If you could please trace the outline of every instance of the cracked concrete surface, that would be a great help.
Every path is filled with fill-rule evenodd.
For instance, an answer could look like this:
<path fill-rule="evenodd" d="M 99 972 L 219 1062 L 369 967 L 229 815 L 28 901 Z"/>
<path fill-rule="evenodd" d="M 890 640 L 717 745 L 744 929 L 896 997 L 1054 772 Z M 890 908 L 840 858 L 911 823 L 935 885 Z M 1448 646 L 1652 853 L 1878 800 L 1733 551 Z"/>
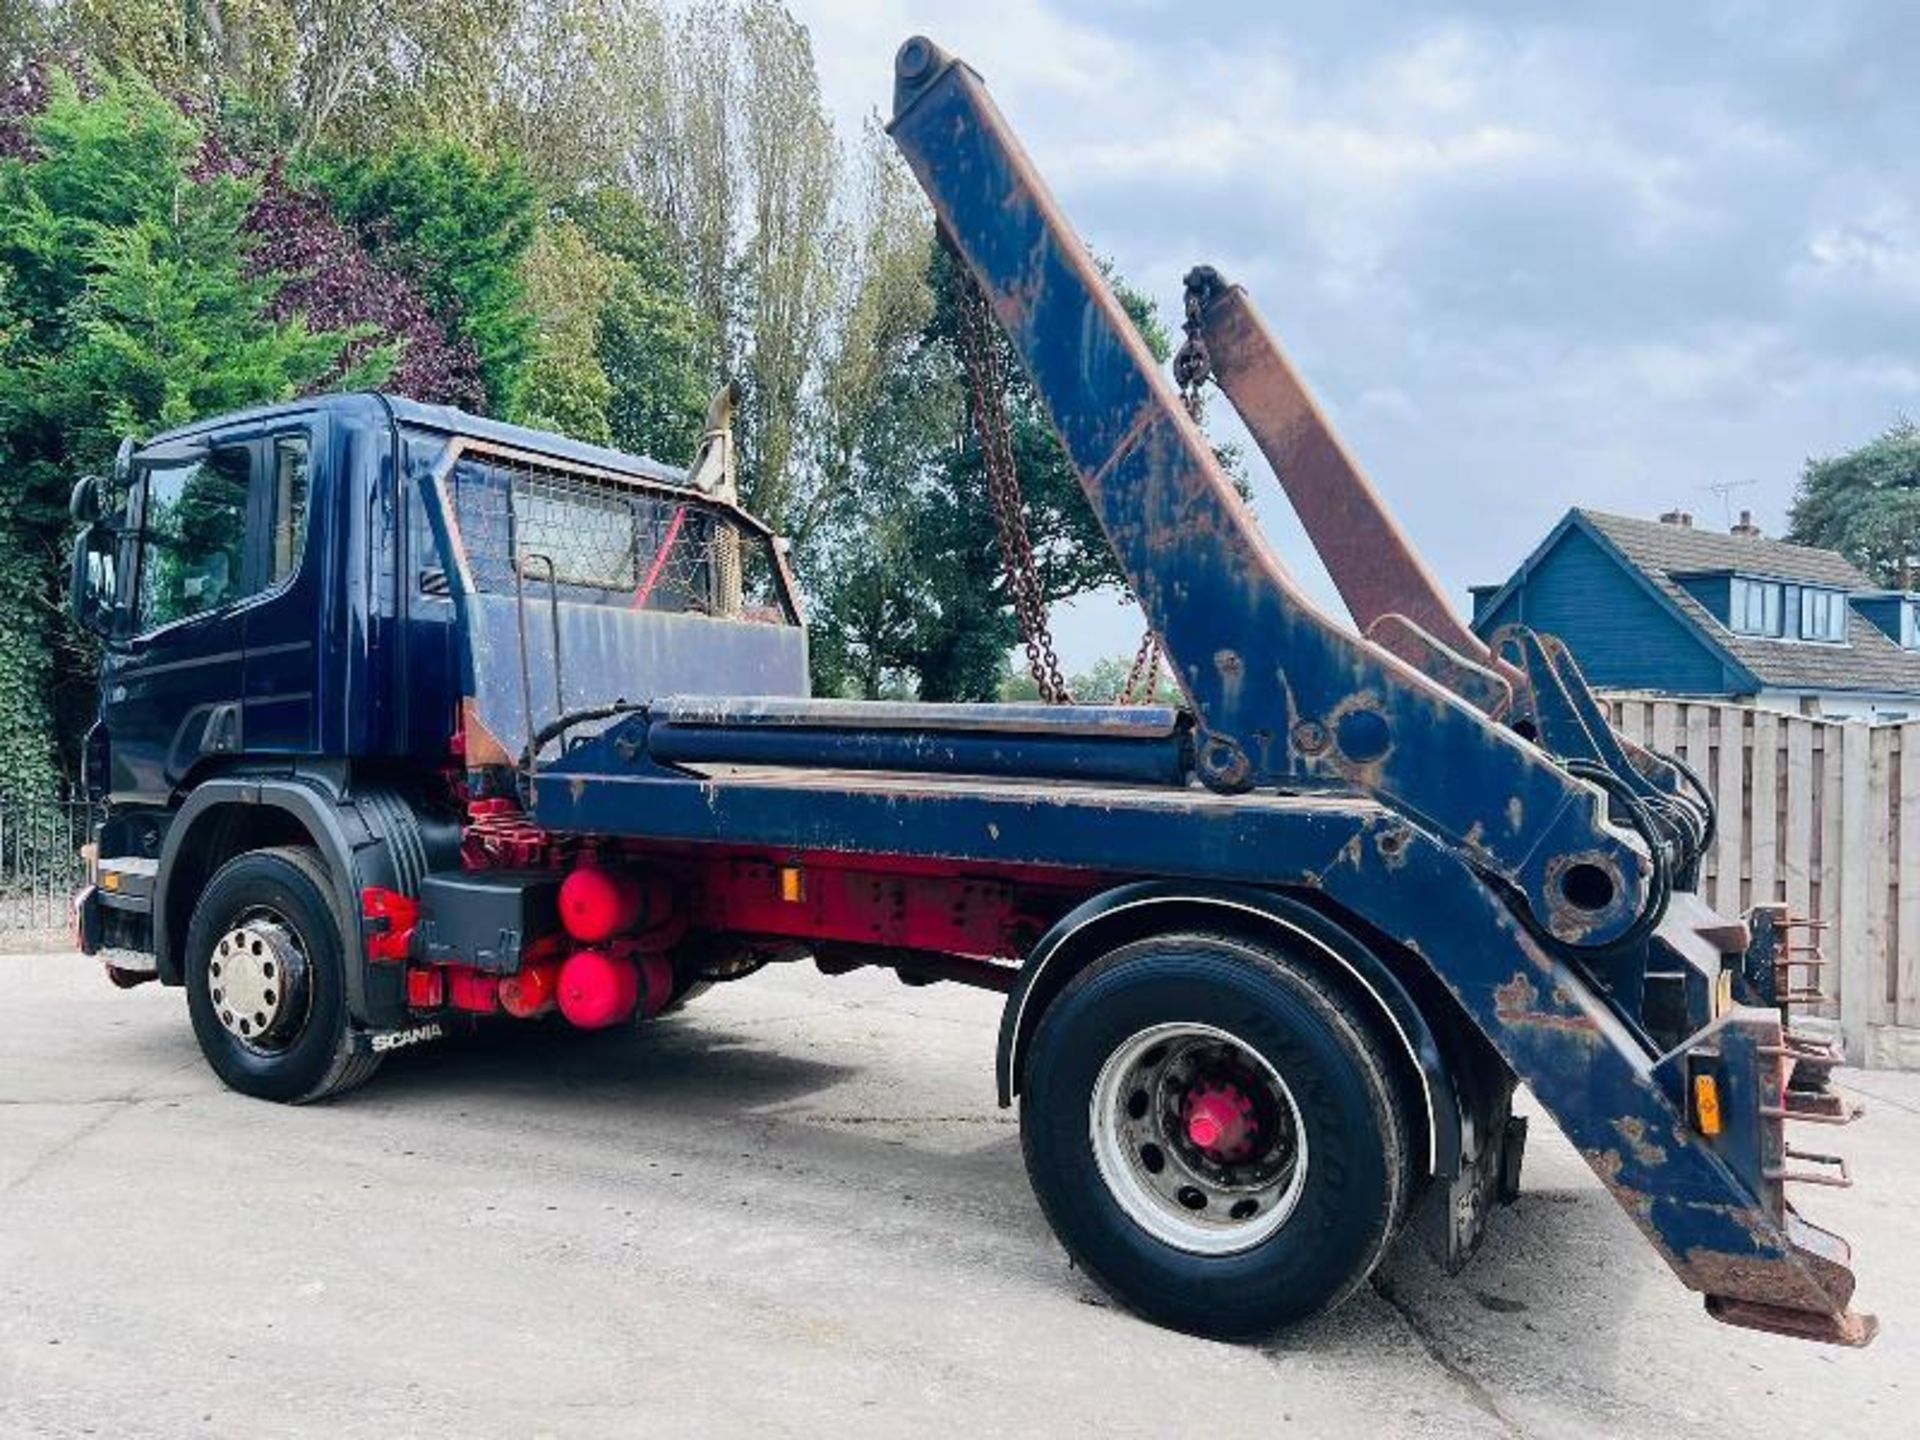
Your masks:
<path fill-rule="evenodd" d="M 1467 1273 L 1450 1281 L 1407 1246 L 1341 1311 L 1261 1349 L 1218 1345 L 1151 1329 L 1114 1309 L 1063 1260 L 1026 1189 L 1014 1116 L 994 1108 L 990 1067 L 998 998 L 948 987 L 913 991 L 878 973 L 830 980 L 793 966 L 709 993 L 682 1016 L 637 1035 L 586 1037 L 514 1031 L 395 1057 L 369 1088 L 331 1105 L 290 1111 L 223 1092 L 198 1060 L 178 991 L 113 991 L 91 963 L 69 956 L 5 957 L 6 1037 L 0 1044 L 0 1435 L 598 1435 L 618 1433 L 1239 1435 L 1281 1429 L 1314 1436 L 1911 1435 L 1920 1371 L 1919 1075 L 1845 1075 L 1871 1114 L 1831 1139 L 1854 1161 L 1858 1189 L 1802 1195 L 1805 1210 L 1854 1240 L 1863 1307 L 1881 1314 L 1884 1336 L 1867 1352 L 1836 1351 L 1718 1327 L 1669 1277 L 1563 1140 L 1537 1118 L 1525 1193 Z"/>

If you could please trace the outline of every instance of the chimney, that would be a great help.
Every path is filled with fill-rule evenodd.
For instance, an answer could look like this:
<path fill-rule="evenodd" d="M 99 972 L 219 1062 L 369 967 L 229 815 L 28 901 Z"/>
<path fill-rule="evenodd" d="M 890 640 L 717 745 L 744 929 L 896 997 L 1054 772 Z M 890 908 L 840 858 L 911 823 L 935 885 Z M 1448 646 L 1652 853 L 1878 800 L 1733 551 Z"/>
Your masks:
<path fill-rule="evenodd" d="M 1759 527 L 1754 523 L 1751 511 L 1743 509 L 1740 513 L 1739 521 L 1731 527 L 1730 533 L 1735 536 L 1750 538 L 1760 538 L 1762 533 Z"/>
<path fill-rule="evenodd" d="M 1659 516 L 1660 523 L 1679 528 L 1692 528 L 1692 517 L 1689 513 L 1676 509 L 1664 513 Z"/>

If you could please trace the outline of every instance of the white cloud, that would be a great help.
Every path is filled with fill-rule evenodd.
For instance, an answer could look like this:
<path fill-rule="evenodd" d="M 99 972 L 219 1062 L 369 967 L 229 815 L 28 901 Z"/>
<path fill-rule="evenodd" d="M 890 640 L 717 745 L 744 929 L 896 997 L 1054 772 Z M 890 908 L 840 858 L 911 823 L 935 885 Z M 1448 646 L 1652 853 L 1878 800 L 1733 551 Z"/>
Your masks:
<path fill-rule="evenodd" d="M 791 0 L 810 27 L 829 100 L 847 121 L 889 104 L 893 47 L 921 29 L 978 67 L 1083 235 L 1172 313 L 1184 269 L 1207 259 L 1246 283 L 1429 559 L 1457 597 L 1469 582 L 1500 578 L 1570 504 L 1646 513 L 1676 502 L 1711 516 L 1719 502 L 1698 487 L 1733 478 L 1758 482 L 1742 499 L 1778 531 L 1802 459 L 1865 440 L 1900 412 L 1920 413 L 1920 188 L 1910 154 L 1920 117 L 1910 58 L 1920 47 L 1920 7 L 1896 0 L 1816 7 L 1631 0 L 1549 6 L 1353 0 L 1336 7 L 1042 0 Z M 1074 662 L 1132 646 L 1131 621 L 1105 602 L 1088 602 L 1060 624 Z M 1291 567 L 1326 594 L 1269 481 L 1259 483 L 1260 507 Z"/>

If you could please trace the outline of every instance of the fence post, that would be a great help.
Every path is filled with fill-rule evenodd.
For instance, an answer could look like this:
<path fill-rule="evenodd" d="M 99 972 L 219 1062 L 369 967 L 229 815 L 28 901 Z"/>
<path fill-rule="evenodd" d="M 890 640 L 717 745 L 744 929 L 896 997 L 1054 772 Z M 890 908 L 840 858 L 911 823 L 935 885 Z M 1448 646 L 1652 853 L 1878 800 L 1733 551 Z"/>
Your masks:
<path fill-rule="evenodd" d="M 1873 1001 L 1872 961 L 1869 926 L 1871 857 L 1875 835 L 1873 798 L 1870 783 L 1870 728 L 1862 722 L 1849 721 L 1841 725 L 1841 829 L 1839 931 L 1840 1023 L 1847 1060 L 1854 1065 L 1865 1064 L 1867 1053 L 1867 1029 Z"/>
<path fill-rule="evenodd" d="M 1719 730 L 1718 766 L 1713 775 L 1702 774 L 1716 795 L 1718 826 L 1714 872 L 1715 882 L 1709 901 L 1716 909 L 1730 916 L 1743 916 L 1742 878 L 1746 819 L 1743 797 L 1744 770 L 1746 758 L 1745 710 L 1723 705 L 1714 707 Z"/>
<path fill-rule="evenodd" d="M 1899 727 L 1900 769 L 1897 832 L 1899 862 L 1895 952 L 1897 959 L 1895 1020 L 1903 1027 L 1920 1026 L 1920 721 Z"/>

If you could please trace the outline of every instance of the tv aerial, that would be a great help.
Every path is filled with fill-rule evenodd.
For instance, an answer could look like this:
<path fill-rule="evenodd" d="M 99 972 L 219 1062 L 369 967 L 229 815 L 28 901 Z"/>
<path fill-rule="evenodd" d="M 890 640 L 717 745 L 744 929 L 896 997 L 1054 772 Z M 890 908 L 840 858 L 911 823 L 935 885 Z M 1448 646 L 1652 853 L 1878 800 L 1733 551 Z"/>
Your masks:
<path fill-rule="evenodd" d="M 1752 478 L 1744 480 L 1712 482 L 1699 487 L 1716 495 L 1722 504 L 1724 521 L 1730 527 L 1733 522 L 1733 513 L 1731 499 L 1734 492 L 1755 487 L 1758 482 Z"/>

